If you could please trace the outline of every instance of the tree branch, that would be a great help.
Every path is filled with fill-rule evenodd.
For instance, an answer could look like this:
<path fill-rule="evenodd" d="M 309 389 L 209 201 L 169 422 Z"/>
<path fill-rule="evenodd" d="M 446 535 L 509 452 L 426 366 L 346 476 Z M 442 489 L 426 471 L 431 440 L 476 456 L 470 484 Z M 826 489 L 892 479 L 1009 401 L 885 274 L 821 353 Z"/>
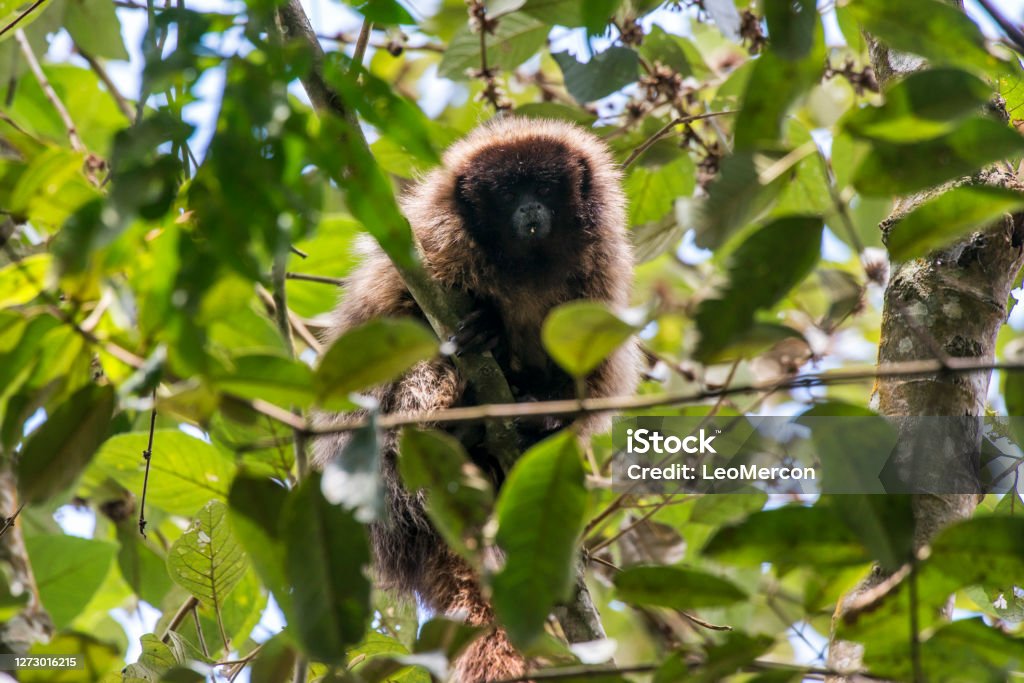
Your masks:
<path fill-rule="evenodd" d="M 734 111 L 726 110 L 718 112 L 710 112 L 702 114 L 675 118 L 636 147 L 622 164 L 622 168 L 627 168 L 633 163 L 645 152 L 658 141 L 668 135 L 676 126 L 690 123 L 695 121 L 737 113 Z"/>
<path fill-rule="evenodd" d="M 724 396 L 760 393 L 789 389 L 802 389 L 889 378 L 911 379 L 933 376 L 939 372 L 953 376 L 995 370 L 1024 371 L 1024 362 L 997 362 L 986 359 L 968 358 L 949 358 L 947 367 L 939 360 L 921 360 L 884 364 L 863 369 L 855 368 L 802 375 L 781 381 L 775 380 L 689 392 L 667 393 L 651 395 L 607 397 L 578 400 L 561 400 L 525 403 L 491 404 L 412 413 L 390 413 L 377 418 L 377 424 L 382 428 L 394 428 L 425 423 L 450 424 L 483 420 L 553 416 L 582 416 L 595 413 L 624 411 L 695 403 Z M 350 423 L 337 427 L 310 430 L 309 434 L 328 434 L 355 430 L 366 426 L 368 421 L 355 419 Z"/>
<path fill-rule="evenodd" d="M 83 57 L 105 86 L 120 110 L 126 117 L 130 123 L 134 123 L 136 112 L 120 92 L 101 63 L 97 59 L 76 44 L 75 47 L 78 53 Z"/>
<path fill-rule="evenodd" d="M 87 151 L 78 134 L 75 124 L 68 111 L 52 87 L 33 51 L 23 30 L 18 28 L 15 33 L 15 38 L 28 65 L 47 99 L 57 112 L 66 130 L 72 149 L 79 152 Z"/>
<path fill-rule="evenodd" d="M 30 14 L 43 4 L 47 0 L 36 0 L 12 21 L 1 29 L 0 30 L 0 37 L 1 37 L 14 28 Z"/>
<path fill-rule="evenodd" d="M 288 252 L 281 252 L 275 256 L 273 267 L 272 276 L 274 290 L 272 294 L 275 321 L 290 357 L 295 358 L 295 353 L 292 327 L 287 304 L 286 281 L 286 265 Z M 306 447 L 306 437 L 304 429 L 294 428 L 294 453 L 297 477 L 300 481 L 305 478 L 308 472 L 308 463 Z M 293 407 L 291 412 L 305 424 L 301 409 Z"/>

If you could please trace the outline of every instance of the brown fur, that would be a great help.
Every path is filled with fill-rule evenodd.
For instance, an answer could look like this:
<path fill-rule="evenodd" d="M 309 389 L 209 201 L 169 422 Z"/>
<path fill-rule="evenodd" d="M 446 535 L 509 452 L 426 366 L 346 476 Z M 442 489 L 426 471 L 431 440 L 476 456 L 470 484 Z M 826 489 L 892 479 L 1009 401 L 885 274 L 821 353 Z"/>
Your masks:
<path fill-rule="evenodd" d="M 430 173 L 402 201 L 421 248 L 427 272 L 447 288 L 462 290 L 496 311 L 505 352 L 496 355 L 513 384 L 522 384 L 522 393 L 541 400 L 572 397 L 572 385 L 547 357 L 540 343 L 540 327 L 552 307 L 577 299 L 598 300 L 619 308 L 627 305 L 633 264 L 625 229 L 625 202 L 617 166 L 603 143 L 586 131 L 563 122 L 502 118 L 481 127 L 446 151 L 442 166 Z M 406 491 L 397 472 L 397 435 L 388 432 L 382 441 L 382 474 L 388 511 L 387 518 L 370 526 L 377 573 L 384 585 L 418 595 L 426 606 L 439 613 L 460 615 L 474 625 L 492 625 L 494 616 L 470 567 L 447 547 L 426 517 L 421 493 Z M 517 170 L 547 180 L 563 179 L 558 212 L 575 227 L 572 236 L 547 246 L 545 254 L 511 263 L 497 247 L 488 246 L 490 222 L 467 219 L 467 214 L 490 216 L 482 188 L 499 184 Z M 343 300 L 335 311 L 330 338 L 378 316 L 422 316 L 388 258 L 369 240 L 362 242 L 363 261 L 347 280 Z M 400 380 L 372 391 L 386 414 L 445 408 L 473 402 L 461 377 L 447 358 L 417 364 Z M 455 679 L 469 683 L 524 675 L 526 665 L 499 628 L 474 641 L 456 663 Z M 639 377 L 639 355 L 635 344 L 624 345 L 586 380 L 590 396 L 624 395 L 632 392 Z M 346 434 L 322 437 L 315 443 L 315 460 L 320 466 L 344 449 Z M 586 434 L 606 427 L 607 418 L 591 418 L 581 427 Z M 317 418 L 321 426 L 340 424 L 346 417 L 323 414 Z M 485 452 L 470 447 L 475 460 L 488 457 Z"/>

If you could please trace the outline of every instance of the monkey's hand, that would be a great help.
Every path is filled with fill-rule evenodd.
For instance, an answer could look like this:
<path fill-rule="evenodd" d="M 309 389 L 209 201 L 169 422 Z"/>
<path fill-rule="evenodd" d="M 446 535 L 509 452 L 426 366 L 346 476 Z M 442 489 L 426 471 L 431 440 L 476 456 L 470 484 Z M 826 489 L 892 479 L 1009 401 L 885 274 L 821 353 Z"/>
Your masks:
<path fill-rule="evenodd" d="M 449 341 L 455 345 L 455 355 L 460 356 L 465 353 L 481 353 L 495 350 L 501 338 L 502 323 L 499 314 L 490 306 L 482 306 L 477 308 L 463 319 L 459 324 L 455 334 L 450 337 Z"/>

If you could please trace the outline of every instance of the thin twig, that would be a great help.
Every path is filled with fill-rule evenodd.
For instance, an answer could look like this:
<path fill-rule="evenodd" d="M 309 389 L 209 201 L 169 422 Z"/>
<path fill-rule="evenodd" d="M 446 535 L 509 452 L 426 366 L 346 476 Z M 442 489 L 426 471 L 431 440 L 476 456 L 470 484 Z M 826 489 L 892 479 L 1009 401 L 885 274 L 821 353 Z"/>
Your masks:
<path fill-rule="evenodd" d="M 35 2 L 18 15 L 12 22 L 0 29 L 0 37 L 1 37 L 14 28 L 30 14 L 47 0 L 35 0 Z"/>
<path fill-rule="evenodd" d="M 140 533 L 145 539 L 146 536 L 145 530 L 147 523 L 145 516 L 145 508 L 151 464 L 155 426 L 155 421 L 157 416 L 156 399 L 156 388 L 154 388 L 152 396 L 153 404 L 150 422 L 147 448 L 143 451 L 142 455 L 146 464 L 142 488 L 139 514 L 138 525 Z"/>
<path fill-rule="evenodd" d="M 403 413 L 390 413 L 377 418 L 376 425 L 383 430 L 425 423 L 449 424 L 485 420 L 548 416 L 576 416 L 696 403 L 725 396 L 758 393 L 789 389 L 804 389 L 884 378 L 925 377 L 943 372 L 964 373 L 997 370 L 1024 371 L 1024 362 L 998 362 L 975 358 L 950 358 L 946 367 L 938 360 L 920 360 L 886 364 L 865 369 L 854 368 L 802 375 L 786 379 L 690 392 L 668 393 L 650 395 L 605 397 L 580 400 L 560 400 L 524 403 L 489 404 L 440 410 Z M 342 426 L 310 430 L 306 433 L 318 435 L 352 431 L 368 426 L 366 419 L 354 419 Z"/>
<path fill-rule="evenodd" d="M 989 0 L 978 0 L 978 2 L 989 16 L 996 22 L 1005 33 L 1015 49 L 1020 52 L 1024 52 L 1024 34 L 1019 27 L 1004 17 Z"/>
<path fill-rule="evenodd" d="M 272 293 L 274 307 L 275 321 L 290 356 L 294 358 L 295 354 L 292 332 L 292 324 L 288 314 L 286 284 L 286 276 L 287 254 L 282 252 L 275 258 L 272 271 L 272 277 L 274 289 Z M 294 436 L 294 448 L 297 476 L 300 481 L 306 477 L 308 469 L 308 464 L 304 428 L 297 428 L 293 430 Z M 293 407 L 292 412 L 301 422 L 305 423 L 301 409 Z"/>
<path fill-rule="evenodd" d="M 308 662 L 304 656 L 300 655 L 296 658 L 293 679 L 293 683 L 305 683 L 307 678 Z"/>
<path fill-rule="evenodd" d="M 210 655 L 201 626 L 201 624 L 198 612 L 198 602 L 191 610 L 198 639 L 200 644 L 201 650 L 208 660 Z"/>
<path fill-rule="evenodd" d="M 76 44 L 76 48 L 80 56 L 83 57 L 105 86 L 117 105 L 121 112 L 125 115 L 129 122 L 135 122 L 135 112 L 129 103 L 120 92 L 101 63 L 89 53 Z"/>
<path fill-rule="evenodd" d="M 526 683 L 530 681 L 551 680 L 558 680 L 568 678 L 598 678 L 615 674 L 644 673 L 655 671 L 659 668 L 659 664 L 640 664 L 631 666 L 619 667 L 602 666 L 598 667 L 585 665 L 577 666 L 569 666 L 551 670 L 534 672 L 517 677 L 501 679 L 491 683 Z"/>
<path fill-rule="evenodd" d="M 403 51 L 415 52 L 419 51 L 443 53 L 446 47 L 438 43 L 424 43 L 420 45 L 408 45 L 403 42 L 388 40 L 368 40 L 366 44 L 376 50 L 384 50 L 389 52 L 399 46 Z M 322 40 L 328 40 L 334 43 L 344 43 L 349 46 L 359 42 L 359 34 L 339 33 L 317 33 L 316 37 Z"/>
<path fill-rule="evenodd" d="M 25 506 L 23 501 L 14 512 L 12 515 L 4 519 L 2 527 L 0 527 L 0 537 L 3 537 L 14 524 L 19 515 Z"/>
<path fill-rule="evenodd" d="M 190 611 L 198 606 L 198 599 L 194 596 L 189 596 L 174 614 L 167 626 L 160 640 L 165 643 L 169 642 L 171 632 L 177 631 L 183 621 Z"/>
<path fill-rule="evenodd" d="M 689 621 L 696 625 L 709 630 L 718 631 L 733 631 L 733 626 L 714 624 L 689 613 L 680 610 L 679 613 L 680 614 Z"/>
<path fill-rule="evenodd" d="M 325 276 L 301 273 L 287 272 L 286 275 L 286 279 L 291 279 L 338 286 L 343 286 L 346 281 L 342 278 L 336 278 Z"/>
<path fill-rule="evenodd" d="M 690 123 L 699 120 L 737 113 L 734 111 L 728 110 L 717 112 L 712 112 L 696 115 L 675 118 L 648 138 L 635 149 L 630 154 L 622 164 L 622 168 L 627 168 L 638 158 L 659 140 L 669 134 L 674 127 Z"/>
<path fill-rule="evenodd" d="M 58 113 L 66 130 L 72 149 L 79 152 L 85 152 L 86 149 L 79 136 L 73 120 L 68 111 L 52 87 L 33 51 L 23 30 L 18 28 L 15 33 L 15 38 L 28 65 L 47 99 Z"/>
<path fill-rule="evenodd" d="M 362 62 L 364 57 L 373 23 L 368 19 L 364 19 L 359 35 L 357 39 L 352 57 L 352 62 L 350 66 L 350 72 L 357 73 L 362 67 Z"/>

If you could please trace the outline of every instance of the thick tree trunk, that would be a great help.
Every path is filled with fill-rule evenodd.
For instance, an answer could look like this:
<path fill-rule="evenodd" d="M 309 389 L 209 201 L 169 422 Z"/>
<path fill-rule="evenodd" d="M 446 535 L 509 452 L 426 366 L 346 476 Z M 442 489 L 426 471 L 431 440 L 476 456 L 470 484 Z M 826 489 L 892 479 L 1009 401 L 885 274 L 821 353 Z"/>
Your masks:
<path fill-rule="evenodd" d="M 1008 216 L 993 226 L 980 226 L 970 237 L 921 259 L 894 264 L 885 295 L 878 364 L 951 357 L 994 361 L 996 336 L 1008 316 L 1007 299 L 1023 261 L 1021 245 L 1024 234 L 1024 216 Z M 943 466 L 933 468 L 945 487 L 933 488 L 927 476 L 910 481 L 925 492 L 914 495 L 915 545 L 925 545 L 941 528 L 971 515 L 979 501 L 977 467 L 982 431 L 964 418 L 942 434 L 923 434 L 915 421 L 898 422 L 902 444 L 915 449 L 928 448 Z M 930 377 L 880 379 L 875 387 L 872 407 L 886 416 L 951 416 L 966 418 L 982 416 L 992 372 L 942 373 Z M 980 184 L 1022 189 L 1020 181 L 1009 171 L 991 169 L 939 188 L 901 199 L 882 227 L 886 235 L 899 230 L 899 220 L 923 202 L 959 184 Z M 882 87 L 925 65 L 921 59 L 895 52 L 869 38 L 872 64 Z M 856 643 L 833 640 L 829 655 L 829 667 L 841 671 L 858 671 L 863 653 Z M 866 592 L 889 578 L 877 570 L 843 600 L 836 612 L 837 619 Z M 949 612 L 949 604 L 922 607 Z"/>

